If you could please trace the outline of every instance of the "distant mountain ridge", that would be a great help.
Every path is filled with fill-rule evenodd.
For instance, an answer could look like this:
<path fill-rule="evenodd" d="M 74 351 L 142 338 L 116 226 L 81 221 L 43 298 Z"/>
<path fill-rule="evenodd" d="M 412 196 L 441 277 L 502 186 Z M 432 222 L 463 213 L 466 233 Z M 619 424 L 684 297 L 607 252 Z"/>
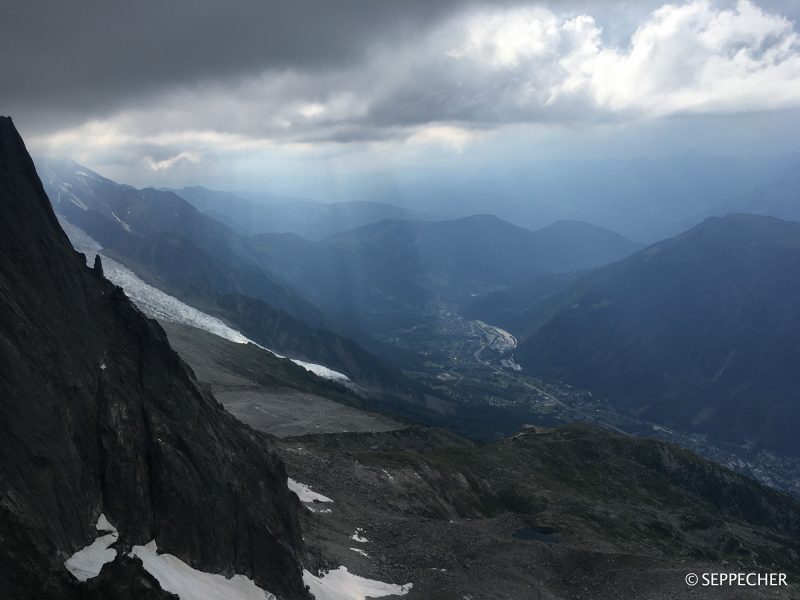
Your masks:
<path fill-rule="evenodd" d="M 248 197 L 235 193 L 212 190 L 199 186 L 171 190 L 201 211 L 246 235 L 265 233 L 293 233 L 313 241 L 319 241 L 339 232 L 387 219 L 436 219 L 434 215 L 378 202 L 362 201 L 323 203 L 305 199 L 253 194 Z"/>
<path fill-rule="evenodd" d="M 756 214 L 794 221 L 800 221 L 800 161 L 792 169 L 774 182 L 749 191 L 733 201 L 732 203 L 723 205 L 714 209 L 713 214 L 718 215 L 732 212 Z"/>
<path fill-rule="evenodd" d="M 40 161 L 46 188 L 58 213 L 102 244 L 103 252 L 129 267 L 146 281 L 203 311 L 222 318 L 265 347 L 298 359 L 320 364 L 346 374 L 391 407 L 408 402 L 415 404 L 423 403 L 426 391 L 349 337 L 325 314 L 310 303 L 290 285 L 258 266 L 258 254 L 250 245 L 250 240 L 198 211 L 177 195 L 152 189 L 141 190 L 116 184 L 70 161 Z"/>
<path fill-rule="evenodd" d="M 610 231 L 584 223 L 564 220 L 534 233 L 487 214 L 447 221 L 385 220 L 344 231 L 314 243 L 294 233 L 268 233 L 255 236 L 243 235 L 203 214 L 174 193 L 116 185 L 70 161 L 42 161 L 43 178 L 58 211 L 110 249 L 187 293 L 215 292 L 241 294 L 261 300 L 315 326 L 357 337 L 360 342 L 370 344 L 363 332 L 372 332 L 417 315 L 428 302 L 457 302 L 543 274 L 582 269 L 615 261 L 637 250 L 640 246 Z"/>
<path fill-rule="evenodd" d="M 415 254 L 408 258 L 427 261 L 423 268 L 442 276 L 453 275 L 509 283 L 531 273 L 563 272 L 608 263 L 633 252 L 641 246 L 611 231 L 580 221 L 558 221 L 535 232 L 515 225 L 488 213 L 448 221 L 388 220 L 340 233 L 331 237 L 329 243 L 352 241 L 360 242 L 369 251 L 393 237 Z"/>
<path fill-rule="evenodd" d="M 800 247 L 800 224 L 762 216 L 736 214 L 707 220 L 690 231 L 647 248 L 621 261 L 589 273 L 530 307 L 535 333 L 521 343 L 515 356 L 528 372 L 552 377 L 599 392 L 619 406 L 672 427 L 709 434 L 722 441 L 776 449 L 796 455 L 800 453 L 797 431 L 800 426 Z"/>
<path fill-rule="evenodd" d="M 722 216 L 733 213 L 753 214 L 773 217 L 793 221 L 800 221 L 800 161 L 796 163 L 774 180 L 768 183 L 750 189 L 743 193 L 738 192 L 722 202 L 691 217 L 672 224 L 671 229 L 682 231 L 693 227 L 709 217 L 714 216 Z"/>
<path fill-rule="evenodd" d="M 490 215 L 477 215 L 461 219 L 446 221 L 383 221 L 338 234 L 318 243 L 310 243 L 293 236 L 266 234 L 256 237 L 255 245 L 264 265 L 284 279 L 305 290 L 316 303 L 350 315 L 354 319 L 387 311 L 415 310 L 431 301 L 463 302 L 474 296 L 543 274 L 582 269 L 611 262 L 634 252 L 639 246 L 617 234 L 585 223 L 560 222 L 535 232 L 521 228 Z M 379 318 L 374 321 L 375 326 L 382 326 Z"/>
<path fill-rule="evenodd" d="M 573 219 L 589 222 L 620 233 L 632 240 L 652 243 L 684 231 L 699 221 L 682 226 L 686 220 L 726 202 L 747 190 L 759 188 L 781 177 L 800 158 L 795 154 L 728 156 L 688 153 L 653 157 L 537 160 L 524 157 L 482 169 L 461 169 L 455 166 L 449 170 L 398 167 L 370 178 L 366 177 L 345 188 L 353 199 L 367 199 L 443 213 L 454 218 L 489 212 L 503 219 L 533 230 L 562 219 Z M 403 185 L 386 185 L 399 180 Z"/>
<path fill-rule="evenodd" d="M 38 166 L 46 190 L 56 211 L 105 246 L 111 247 L 132 236 L 142 239 L 167 234 L 188 240 L 217 260 L 242 269 L 255 267 L 257 259 L 249 253 L 241 238 L 235 231 L 198 211 L 184 200 L 173 193 L 150 188 L 140 189 L 114 182 L 70 160 L 64 159 L 39 159 Z M 286 285 L 273 279 L 272 293 L 276 298 L 285 292 L 280 289 Z M 286 298 L 286 305 L 294 307 L 299 303 L 299 298 Z"/>

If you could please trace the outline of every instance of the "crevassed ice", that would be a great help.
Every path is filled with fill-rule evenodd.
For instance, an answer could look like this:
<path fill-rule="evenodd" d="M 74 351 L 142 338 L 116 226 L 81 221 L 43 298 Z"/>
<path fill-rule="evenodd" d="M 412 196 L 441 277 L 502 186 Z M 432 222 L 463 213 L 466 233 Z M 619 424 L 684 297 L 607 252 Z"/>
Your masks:
<path fill-rule="evenodd" d="M 181 600 L 277 600 L 274 595 L 257 586 L 253 580 L 243 575 L 235 575 L 229 579 L 221 575 L 202 572 L 193 568 L 175 556 L 168 554 L 158 554 L 156 541 L 153 540 L 144 546 L 134 546 L 128 556 L 140 558 L 146 571 L 154 577 L 165 591 L 178 595 Z"/>
<path fill-rule="evenodd" d="M 247 344 L 250 340 L 220 320 L 192 307 L 156 288 L 146 283 L 130 270 L 112 259 L 102 256 L 104 275 L 111 281 L 124 289 L 127 296 L 147 315 L 151 317 L 183 324 L 198 328 L 233 342 Z"/>
<path fill-rule="evenodd" d="M 98 576 L 105 564 L 114 561 L 118 552 L 110 547 L 118 540 L 119 535 L 117 529 L 109 523 L 105 515 L 101 514 L 95 527 L 98 532 L 105 532 L 105 535 L 100 536 L 91 544 L 73 554 L 64 564 L 68 571 L 77 579 L 82 582 Z"/>
<path fill-rule="evenodd" d="M 364 600 L 368 598 L 378 598 L 391 595 L 406 595 L 412 588 L 414 584 L 397 585 L 364 578 L 349 572 L 346 567 L 342 566 L 321 576 L 316 576 L 304 569 L 303 580 L 317 600 Z"/>
<path fill-rule="evenodd" d="M 182 324 L 203 330 L 233 342 L 243 344 L 251 343 L 280 358 L 287 358 L 260 345 L 229 326 L 220 319 L 207 314 L 146 283 L 131 270 L 101 253 L 105 277 L 125 290 L 126 295 L 149 317 Z M 58 218 L 76 250 L 83 252 L 87 255 L 87 263 L 91 265 L 93 261 L 93 255 L 103 249 L 93 238 L 61 217 Z M 321 365 L 294 359 L 289 360 L 322 378 L 338 381 L 350 381 L 346 375 Z"/>

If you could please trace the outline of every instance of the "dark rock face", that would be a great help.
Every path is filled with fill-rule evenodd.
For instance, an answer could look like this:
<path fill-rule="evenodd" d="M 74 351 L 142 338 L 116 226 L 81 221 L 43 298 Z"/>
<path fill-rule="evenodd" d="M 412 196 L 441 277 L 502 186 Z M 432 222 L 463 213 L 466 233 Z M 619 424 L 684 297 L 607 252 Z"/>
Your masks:
<path fill-rule="evenodd" d="M 141 569 L 138 559 L 123 557 L 105 567 L 99 576 L 88 581 L 81 593 L 81 600 L 179 600 L 178 596 L 163 591 L 155 578 Z"/>
<path fill-rule="evenodd" d="M 330 560 L 338 536 L 342 562 L 351 554 L 353 525 L 362 526 L 371 558 L 366 568 L 379 563 L 385 581 L 414 581 L 411 597 L 456 600 L 479 598 L 618 600 L 795 598 L 800 567 L 800 502 L 668 443 L 624 436 L 586 425 L 574 424 L 550 430 L 528 430 L 508 439 L 475 445 L 453 435 L 421 427 L 389 432 L 310 435 L 281 442 L 291 475 L 319 490 L 332 493 L 337 509 L 305 536 L 311 549 L 326 549 Z M 682 580 L 687 572 L 786 571 L 790 585 L 782 590 L 686 590 Z"/>
<path fill-rule="evenodd" d="M 176 555 L 197 569 L 225 574 L 242 573 L 254 578 L 257 584 L 282 598 L 305 598 L 299 561 L 302 545 L 295 497 L 287 491 L 285 467 L 272 450 L 268 438 L 241 425 L 196 386 L 194 376 L 170 347 L 161 326 L 140 314 L 121 291 L 103 278 L 101 265 L 89 270 L 60 228 L 23 143 L 9 118 L 0 116 L 0 587 L 5 598 L 67 598 L 89 593 L 73 583 L 63 564 L 66 558 L 95 539 L 94 524 L 102 511 L 120 531 L 119 553 L 155 538 L 161 550 Z"/>
<path fill-rule="evenodd" d="M 101 257 L 98 253 L 96 256 L 95 254 L 94 264 L 93 268 L 94 272 L 100 275 L 103 275 L 103 269 Z"/>

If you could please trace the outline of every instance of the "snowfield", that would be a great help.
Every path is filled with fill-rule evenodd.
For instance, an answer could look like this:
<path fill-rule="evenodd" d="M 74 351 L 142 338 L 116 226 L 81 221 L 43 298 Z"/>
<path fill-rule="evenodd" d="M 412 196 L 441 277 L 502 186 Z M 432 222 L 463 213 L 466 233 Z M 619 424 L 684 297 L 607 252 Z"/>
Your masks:
<path fill-rule="evenodd" d="M 349 381 L 349 379 L 346 375 L 319 364 L 310 363 L 295 359 L 290 359 L 296 364 L 315 374 L 319 377 L 332 380 L 341 381 Z"/>
<path fill-rule="evenodd" d="M 221 575 L 211 574 L 196 570 L 173 555 L 167 554 L 158 554 L 155 539 L 144 546 L 134 546 L 128 556 L 140 558 L 146 571 L 158 581 L 163 590 L 178 595 L 181 600 L 277 600 L 274 595 L 260 588 L 248 577 L 238 574 L 228 579 Z"/>
<path fill-rule="evenodd" d="M 391 595 L 405 596 L 412 588 L 414 584 L 397 585 L 364 578 L 348 572 L 346 567 L 342 566 L 318 577 L 304 569 L 303 580 L 317 600 L 366 600 L 366 598 L 378 598 Z"/>
<path fill-rule="evenodd" d="M 146 283 L 128 268 L 100 253 L 102 246 L 80 229 L 59 217 L 62 226 L 70 239 L 75 249 L 86 254 L 87 264 L 92 265 L 94 260 L 94 254 L 101 254 L 105 277 L 122 288 L 130 299 L 149 317 L 186 325 L 203 330 L 235 343 L 244 344 L 251 343 L 280 358 L 287 358 L 270 350 L 251 340 L 219 319 L 205 313 Z M 319 377 L 340 382 L 350 381 L 346 375 L 324 366 L 290 358 L 294 363 Z"/>
<path fill-rule="evenodd" d="M 290 491 L 294 492 L 299 498 L 301 502 L 333 502 L 333 500 L 316 492 L 312 491 L 308 485 L 297 482 L 289 477 L 287 485 Z"/>
<path fill-rule="evenodd" d="M 134 546 L 127 556 L 140 558 L 144 569 L 156 579 L 163 590 L 175 594 L 182 600 L 278 600 L 273 594 L 257 586 L 253 580 L 239 573 L 228 579 L 222 575 L 203 572 L 193 568 L 174 555 L 159 554 L 156 541 L 152 540 L 146 545 Z M 317 600 L 363 600 L 391 595 L 406 595 L 413 584 L 397 585 L 368 579 L 349 573 L 346 567 L 342 566 L 325 574 L 316 576 L 305 570 L 303 576 L 304 583 L 308 585 Z M 104 565 L 113 561 L 117 555 L 117 551 L 110 548 L 120 538 L 117 529 L 109 523 L 105 515 L 101 515 L 96 525 L 97 531 L 105 535 L 100 536 L 90 545 L 73 554 L 65 563 L 65 567 L 81 582 L 98 576 Z M 331 500 L 312 491 L 307 486 L 290 481 L 302 493 L 301 500 L 331 502 Z M 366 552 L 357 548 L 350 549 L 367 557 Z"/>
<path fill-rule="evenodd" d="M 106 534 L 98 537 L 92 544 L 80 550 L 74 554 L 64 563 L 66 568 L 77 580 L 82 582 L 98 576 L 104 565 L 115 560 L 118 551 L 110 548 L 118 539 L 119 535 L 117 529 L 109 523 L 105 515 L 101 514 L 95 527 L 97 531 Z"/>
<path fill-rule="evenodd" d="M 307 508 L 312 512 L 323 514 L 328 514 L 333 512 L 331 509 L 327 508 L 315 508 L 312 506 L 306 506 L 306 509 Z"/>

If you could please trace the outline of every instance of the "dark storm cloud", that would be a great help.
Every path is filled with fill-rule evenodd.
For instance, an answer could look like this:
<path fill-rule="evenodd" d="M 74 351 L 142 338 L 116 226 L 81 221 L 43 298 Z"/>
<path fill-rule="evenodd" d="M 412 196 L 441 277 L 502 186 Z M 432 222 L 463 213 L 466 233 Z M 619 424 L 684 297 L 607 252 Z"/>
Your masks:
<path fill-rule="evenodd" d="M 0 110 L 35 116 L 37 128 L 45 129 L 63 125 L 63 119 L 99 118 L 150 94 L 183 86 L 196 86 L 212 80 L 230 80 L 271 69 L 315 72 L 357 64 L 366 60 L 374 44 L 402 43 L 418 36 L 451 15 L 477 5 L 499 6 L 521 4 L 523 0 L 212 0 L 177 1 L 165 0 L 78 0 L 74 1 L 30 0 L 4 1 L 0 23 Z M 568 5 L 575 10 L 628 4 L 619 0 L 572 1 L 546 0 L 539 4 Z M 655 3 L 645 0 L 640 7 Z"/>
<path fill-rule="evenodd" d="M 520 125 L 586 128 L 687 114 L 742 114 L 800 107 L 800 37 L 793 19 L 800 8 L 788 0 L 407 0 L 210 0 L 74 1 L 12 0 L 0 15 L 0 113 L 11 113 L 36 152 L 68 155 L 91 164 L 135 165 L 164 174 L 176 166 L 201 172 L 221 157 L 252 157 L 282 149 L 340 152 L 341 146 L 386 148 L 395 142 L 412 146 L 439 144 L 460 151 L 470 141 Z"/>
<path fill-rule="evenodd" d="M 210 80 L 226 80 L 270 69 L 315 71 L 357 63 L 364 59 L 374 41 L 389 42 L 415 35 L 458 7 L 471 3 L 464 0 L 410 0 L 396 1 L 340 0 L 256 0 L 175 2 L 162 0 L 107 0 L 66 2 L 47 0 L 13 0 L 5 3 L 0 21 L 0 105 L 5 110 L 18 110 L 43 116 L 46 111 L 55 111 L 57 120 L 65 113 L 99 116 L 120 106 L 135 103 L 136 98 L 168 88 L 197 85 Z"/>

